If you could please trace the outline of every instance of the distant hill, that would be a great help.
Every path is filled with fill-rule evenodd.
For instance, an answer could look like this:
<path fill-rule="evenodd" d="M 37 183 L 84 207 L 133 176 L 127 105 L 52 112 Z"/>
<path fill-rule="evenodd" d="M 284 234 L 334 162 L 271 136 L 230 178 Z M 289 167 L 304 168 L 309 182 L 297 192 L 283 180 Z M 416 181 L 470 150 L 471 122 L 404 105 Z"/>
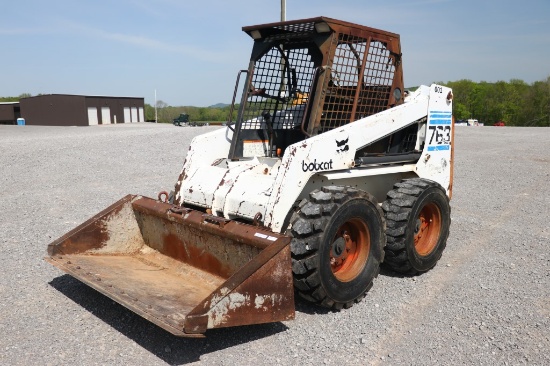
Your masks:
<path fill-rule="evenodd" d="M 231 105 L 227 104 L 221 103 L 218 103 L 210 106 L 208 107 L 210 108 L 223 108 Z"/>

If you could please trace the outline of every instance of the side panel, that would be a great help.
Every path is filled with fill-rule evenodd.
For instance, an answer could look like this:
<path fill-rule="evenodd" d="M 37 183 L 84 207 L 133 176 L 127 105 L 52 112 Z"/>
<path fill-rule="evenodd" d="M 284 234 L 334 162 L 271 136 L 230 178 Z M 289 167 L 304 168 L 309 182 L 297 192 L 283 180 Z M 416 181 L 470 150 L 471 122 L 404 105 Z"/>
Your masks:
<path fill-rule="evenodd" d="M 419 177 L 429 179 L 438 182 L 446 191 L 450 196 L 452 163 L 451 158 L 453 140 L 452 105 L 452 100 L 448 100 L 448 95 L 452 96 L 452 92 L 450 88 L 437 85 L 430 86 L 430 100 L 427 120 L 426 139 L 422 155 L 416 166 L 416 171 Z"/>
<path fill-rule="evenodd" d="M 183 203 L 184 189 L 190 189 L 184 181 L 195 174 L 197 170 L 203 166 L 208 166 L 213 165 L 220 160 L 225 159 L 228 155 L 233 133 L 229 128 L 224 128 L 195 137 L 192 141 L 183 164 L 183 167 L 175 186 L 175 203 L 180 205 Z M 193 189 L 201 190 L 201 186 L 195 186 Z M 207 204 L 212 206 L 212 200 Z M 215 192 L 209 192 L 212 194 Z"/>
<path fill-rule="evenodd" d="M 21 115 L 26 121 L 26 125 L 74 126 L 88 126 L 86 98 L 84 96 L 72 95 L 42 95 L 34 97 L 24 98 L 20 100 Z"/>
<path fill-rule="evenodd" d="M 427 115 L 429 96 L 429 87 L 424 87 L 415 93 L 414 98 L 410 98 L 407 103 L 390 109 L 313 137 L 290 146 L 286 151 L 281 164 L 266 212 L 265 224 L 275 232 L 279 232 L 282 228 L 286 217 L 292 206 L 304 189 L 313 174 L 329 171 L 347 170 L 353 167 L 356 151 L 361 148 L 417 121 Z"/>

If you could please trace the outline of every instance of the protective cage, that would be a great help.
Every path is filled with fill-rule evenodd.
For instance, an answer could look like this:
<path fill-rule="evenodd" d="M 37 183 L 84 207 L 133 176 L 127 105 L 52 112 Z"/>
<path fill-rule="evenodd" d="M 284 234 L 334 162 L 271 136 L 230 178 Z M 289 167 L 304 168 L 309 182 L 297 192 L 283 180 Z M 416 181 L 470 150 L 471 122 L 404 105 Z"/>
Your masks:
<path fill-rule="evenodd" d="M 403 86 L 399 35 L 367 27 L 323 17 L 248 27 L 243 28 L 255 41 L 239 108 L 235 132 L 229 156 L 231 159 L 256 156 L 282 156 L 286 147 L 310 136 L 325 132 L 376 113 L 402 102 Z"/>

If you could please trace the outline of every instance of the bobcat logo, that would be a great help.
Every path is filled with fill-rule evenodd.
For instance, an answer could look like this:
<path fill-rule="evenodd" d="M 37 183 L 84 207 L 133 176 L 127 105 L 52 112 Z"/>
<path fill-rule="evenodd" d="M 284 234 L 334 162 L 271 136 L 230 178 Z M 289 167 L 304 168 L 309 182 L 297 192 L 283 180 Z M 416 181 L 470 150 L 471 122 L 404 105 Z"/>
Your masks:
<path fill-rule="evenodd" d="M 338 153 L 348 151 L 349 149 L 348 140 L 349 142 L 349 136 L 347 139 L 339 141 L 338 140 L 334 140 L 336 141 L 337 148 L 336 152 Z"/>

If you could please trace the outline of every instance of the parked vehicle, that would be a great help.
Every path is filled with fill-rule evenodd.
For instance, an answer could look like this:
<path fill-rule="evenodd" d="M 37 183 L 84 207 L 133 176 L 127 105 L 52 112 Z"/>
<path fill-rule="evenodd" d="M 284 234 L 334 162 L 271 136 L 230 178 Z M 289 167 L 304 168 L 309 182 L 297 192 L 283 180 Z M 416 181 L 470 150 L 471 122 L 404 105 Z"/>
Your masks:
<path fill-rule="evenodd" d="M 176 126 L 187 126 L 189 123 L 189 115 L 184 113 L 183 113 L 173 120 L 173 124 Z"/>

